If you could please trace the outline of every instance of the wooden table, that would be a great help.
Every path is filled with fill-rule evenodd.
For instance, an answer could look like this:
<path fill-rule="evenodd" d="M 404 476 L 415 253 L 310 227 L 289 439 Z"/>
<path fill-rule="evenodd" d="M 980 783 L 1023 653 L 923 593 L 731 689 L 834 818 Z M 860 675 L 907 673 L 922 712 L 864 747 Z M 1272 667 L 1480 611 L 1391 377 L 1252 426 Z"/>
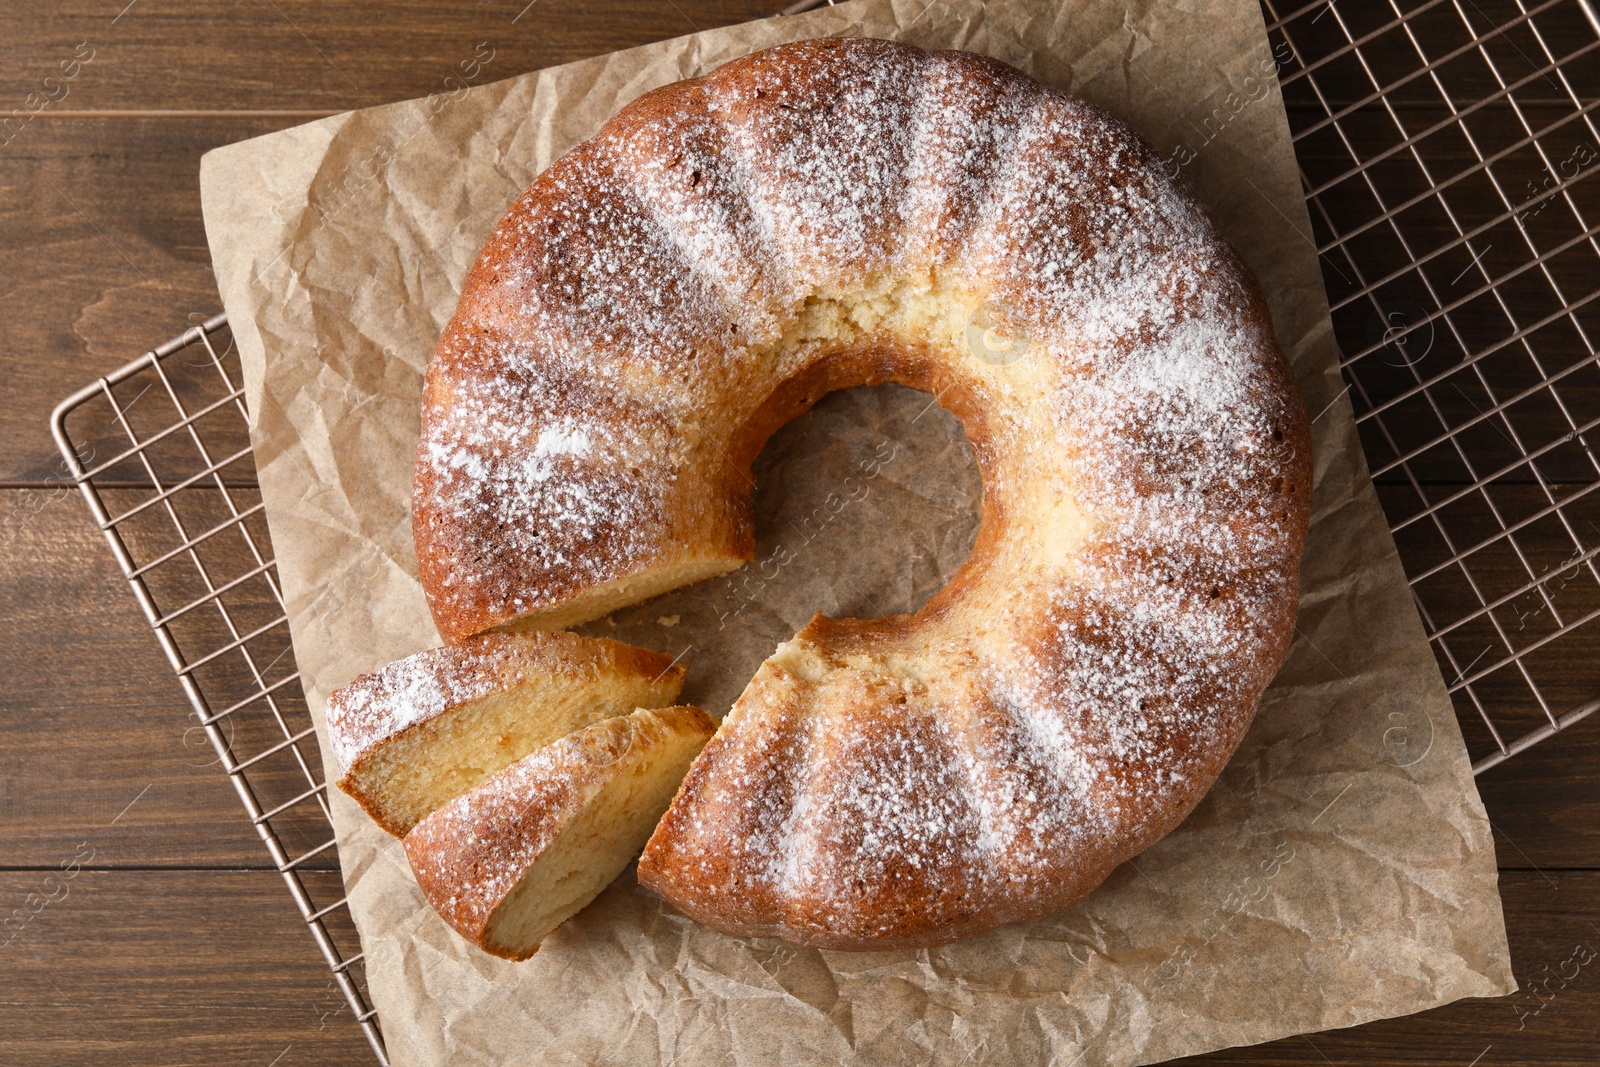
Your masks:
<path fill-rule="evenodd" d="M 202 736 L 129 592 L 74 492 L 64 489 L 46 418 L 60 397 L 220 309 L 201 222 L 196 174 L 204 150 L 342 110 L 435 92 L 483 44 L 494 50 L 484 80 L 772 13 L 754 0 L 647 0 L 364 5 L 71 0 L 56 5 L 12 6 L 0 16 L 0 113 L 19 107 L 0 144 L 0 352 L 6 362 L 0 424 L 0 607 L 8 624 L 0 650 L 0 905 L 28 914 L 0 951 L 0 1063 L 273 1064 L 367 1063 L 369 1052 Z M 1554 976 L 1600 950 L 1600 716 L 1485 775 L 1480 786 L 1493 821 L 1516 974 L 1535 990 L 1498 1000 L 1459 1003 L 1422 1015 L 1201 1058 L 1208 1063 L 1596 1064 L 1600 1058 L 1600 957 L 1566 981 Z M 308 876 L 334 891 L 337 869 L 320 856 Z"/>

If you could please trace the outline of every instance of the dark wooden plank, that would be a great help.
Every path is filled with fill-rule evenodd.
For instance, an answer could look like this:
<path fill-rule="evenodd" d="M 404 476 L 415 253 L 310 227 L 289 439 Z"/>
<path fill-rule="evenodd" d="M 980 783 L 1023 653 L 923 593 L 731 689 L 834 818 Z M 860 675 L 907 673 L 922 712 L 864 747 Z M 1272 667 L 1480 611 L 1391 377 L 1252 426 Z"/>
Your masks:
<path fill-rule="evenodd" d="M 30 91 L 54 98 L 30 125 L 44 125 L 53 111 L 290 109 L 333 112 L 453 90 L 607 52 L 774 14 L 784 4 L 758 0 L 586 0 L 558 3 L 517 0 L 443 6 L 422 0 L 385 4 L 380 11 L 359 3 L 238 4 L 220 0 L 181 5 L 140 2 L 115 19 L 123 4 L 73 0 L 44 12 L 13 7 L 0 18 L 0 98 L 22 104 Z M 82 55 L 92 56 L 68 79 L 60 64 Z"/>
<path fill-rule="evenodd" d="M 1574 625 L 1600 608 L 1600 581 L 1582 558 L 1600 548 L 1600 490 L 1584 485 L 1502 485 L 1465 495 L 1430 517 L 1404 525 L 1396 542 L 1432 631 L 1444 632 L 1440 662 L 1448 683 L 1470 680 L 1479 702 L 1463 689 L 1455 697 L 1470 752 L 1481 758 L 1497 747 L 1483 719 L 1484 713 L 1508 743 L 1572 708 L 1600 696 L 1600 624 Z M 1425 504 L 1449 500 L 1458 490 L 1448 486 L 1424 487 L 1421 494 L 1407 486 L 1383 485 L 1379 493 L 1392 523 L 1419 516 Z M 1476 548 L 1461 564 L 1448 564 L 1454 555 Z M 1551 508 L 1551 499 L 1563 503 L 1560 512 L 1537 517 Z M 1523 527 L 1510 536 L 1500 536 L 1504 528 Z M 1480 680 L 1473 676 L 1503 663 Z M 1509 661 L 1513 654 L 1523 655 L 1520 665 Z"/>
<path fill-rule="evenodd" d="M 1595 828 L 1600 825 L 1600 776 L 1594 772 L 1600 765 L 1600 716 L 1591 716 L 1576 725 L 1478 776 L 1477 783 L 1495 833 L 1497 862 L 1504 868 L 1525 867 L 1549 872 L 1562 868 L 1600 868 L 1600 845 Z"/>
<path fill-rule="evenodd" d="M 265 866 L 269 857 L 258 839 L 125 582 L 75 490 L 0 490 L 0 614 L 8 620 L 8 639 L 0 645 L 0 674 L 6 681 L 0 720 L 0 866 L 51 865 L 87 832 L 94 831 L 102 865 Z M 307 787 L 287 751 L 252 774 L 265 807 L 287 800 Z M 313 804 L 298 807 L 276 822 L 288 848 L 301 852 L 327 839 Z M 242 754 L 257 751 L 280 732 L 260 705 L 253 705 L 228 729 Z M 218 615 L 180 636 L 191 655 L 227 640 Z M 233 693 L 246 684 L 237 662 L 205 680 L 210 692 Z M 180 579 L 157 581 L 157 602 L 170 609 L 186 594 Z M 246 609 L 253 598 L 259 618 L 270 595 L 262 588 L 239 588 Z M 292 722 L 304 723 L 303 705 L 292 688 L 285 693 Z M 279 634 L 277 646 L 259 645 L 261 663 L 274 657 L 287 640 Z M 243 567 L 243 548 L 238 544 L 226 551 Z M 311 866 L 332 866 L 332 854 L 316 857 Z M 315 745 L 301 745 L 315 769 Z M 131 494 L 110 494 L 114 503 L 124 503 Z"/>
<path fill-rule="evenodd" d="M 75 865 L 74 860 L 93 855 L 97 839 L 89 834 L 86 846 L 76 841 L 51 858 L 48 871 L 0 872 L 0 898 L 10 923 L 1 935 L 0 1058 L 10 1065 L 81 1063 L 142 1065 L 315 1064 L 372 1062 L 366 1041 L 275 872 L 100 871 Z M 343 896 L 336 873 L 314 872 L 306 877 L 314 898 L 331 903 Z M 357 950 L 342 908 L 329 917 L 348 953 Z"/>
<path fill-rule="evenodd" d="M 6 403 L 0 406 L 0 482 L 36 483 L 61 479 L 64 467 L 46 426 L 50 411 L 68 394 L 220 310 L 201 221 L 197 175 L 200 155 L 212 147 L 294 124 L 295 119 L 279 118 L 168 120 L 145 119 L 56 121 L 0 149 L 0 286 L 9 312 L 0 318 L 0 354 L 7 383 Z M 89 454 L 108 459 L 129 443 L 108 410 L 101 409 L 77 428 Z M 159 389 L 138 399 L 138 388 L 123 394 L 124 402 L 138 402 L 140 418 L 171 420 L 176 413 Z M 236 472 L 237 481 L 253 481 L 253 471 Z"/>
<path fill-rule="evenodd" d="M 474 69 L 475 56 L 493 55 L 473 77 L 492 79 L 661 39 L 774 14 L 785 5 L 779 0 L 638 0 L 552 4 L 510 0 L 446 9 L 417 0 L 385 6 L 380 25 L 364 5 L 291 3 L 242 5 L 215 0 L 172 8 L 146 2 L 128 6 L 75 0 L 53 7 L 49 17 L 18 9 L 0 19 L 0 95 L 23 106 L 30 92 L 47 102 L 36 123 L 58 110 L 290 109 L 336 111 L 446 90 Z M 1480 98 L 1500 88 L 1483 58 L 1470 54 L 1446 64 L 1441 73 L 1458 103 Z M 1318 76 L 1335 105 L 1362 99 L 1372 91 L 1352 57 L 1321 67 Z M 1396 31 L 1363 48 L 1370 63 L 1393 80 L 1417 66 L 1412 44 Z M 1313 12 L 1291 27 L 1307 58 L 1323 56 L 1345 42 L 1336 22 Z M 1541 22 L 1558 55 L 1571 49 L 1586 30 L 1574 4 L 1542 15 Z M 1526 31 L 1492 53 L 1508 81 L 1526 76 L 1540 52 Z M 1463 35 L 1459 14 L 1445 5 L 1420 21 L 1424 39 L 1458 44 Z M 1438 96 L 1426 78 L 1395 94 L 1403 104 L 1438 105 Z M 1391 17 L 1387 9 L 1351 9 L 1354 33 Z M 1560 98 L 1561 87 L 1539 79 L 1522 94 L 1529 99 Z M 1484 3 L 1496 18 L 1515 17 L 1510 2 Z M 1315 104 L 1304 84 L 1290 95 L 1290 104 Z M 1574 74 L 1580 91 L 1590 90 L 1594 77 L 1579 68 Z"/>

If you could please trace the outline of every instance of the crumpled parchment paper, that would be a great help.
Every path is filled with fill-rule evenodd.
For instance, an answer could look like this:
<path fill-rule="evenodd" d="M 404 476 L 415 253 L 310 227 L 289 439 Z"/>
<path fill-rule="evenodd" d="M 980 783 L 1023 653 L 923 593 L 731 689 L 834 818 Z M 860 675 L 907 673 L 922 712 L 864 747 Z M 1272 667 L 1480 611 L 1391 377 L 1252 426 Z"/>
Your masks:
<path fill-rule="evenodd" d="M 203 204 L 217 277 L 244 361 L 257 462 L 299 667 L 314 714 L 333 687 L 437 640 L 418 583 L 407 515 L 422 370 L 474 255 L 507 204 L 549 163 L 636 95 L 763 46 L 803 37 L 858 33 L 987 53 L 1101 105 L 1142 131 L 1187 177 L 1261 278 L 1313 421 L 1317 484 L 1296 643 L 1242 747 L 1208 799 L 1180 829 L 1067 913 L 935 950 L 850 954 L 728 938 L 677 915 L 626 876 L 522 965 L 489 958 L 454 936 L 421 899 L 399 848 L 335 790 L 331 798 L 352 913 L 363 939 L 371 991 L 395 1063 L 886 1064 L 1137 1064 L 1380 1018 L 1513 989 L 1489 830 L 1449 700 L 1426 643 L 1362 457 L 1346 398 L 1275 70 L 1255 0 L 1210 3 L 1092 0 L 1053 6 L 967 0 L 860 0 L 811 14 L 721 29 L 429 98 L 345 114 L 213 151 L 202 161 Z M 721 715 L 765 655 L 812 614 L 872 615 L 912 609 L 939 587 L 964 558 L 975 528 L 979 478 L 954 419 L 914 390 L 890 387 L 840 392 L 780 433 L 760 463 L 758 565 L 594 623 L 591 630 L 679 654 L 691 669 L 686 697 Z M 863 491 L 841 496 L 844 475 L 868 469 Z"/>

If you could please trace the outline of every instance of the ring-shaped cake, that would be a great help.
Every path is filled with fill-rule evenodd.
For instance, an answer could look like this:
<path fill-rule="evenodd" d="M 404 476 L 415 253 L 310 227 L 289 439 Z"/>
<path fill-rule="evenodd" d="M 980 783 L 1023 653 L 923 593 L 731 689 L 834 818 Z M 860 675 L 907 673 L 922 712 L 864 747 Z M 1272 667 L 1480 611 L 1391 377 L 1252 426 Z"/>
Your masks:
<path fill-rule="evenodd" d="M 835 388 L 892 381 L 928 391 L 961 419 L 984 479 L 977 544 L 952 581 L 914 614 L 866 620 L 817 618 L 766 661 L 693 766 L 639 863 L 640 880 L 691 916 L 725 931 L 849 949 L 936 944 L 1063 908 L 1176 826 L 1215 782 L 1290 645 L 1312 484 L 1306 416 L 1253 276 L 1157 153 L 1107 113 L 981 56 L 851 37 L 781 45 L 642 96 L 539 176 L 490 235 L 427 371 L 412 517 L 424 588 L 447 641 L 492 629 L 569 627 L 752 559 L 751 462 L 775 429 Z"/>

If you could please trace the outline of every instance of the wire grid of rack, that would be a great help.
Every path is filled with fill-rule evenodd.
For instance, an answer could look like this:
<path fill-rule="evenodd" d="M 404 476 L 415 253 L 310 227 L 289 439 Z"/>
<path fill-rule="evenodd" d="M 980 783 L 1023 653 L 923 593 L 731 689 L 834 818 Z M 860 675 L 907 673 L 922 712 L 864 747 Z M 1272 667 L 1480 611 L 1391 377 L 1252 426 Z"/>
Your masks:
<path fill-rule="evenodd" d="M 1593 114 L 1600 105 L 1600 22 L 1593 0 L 1444 0 L 1314 3 L 1280 14 L 1275 0 L 1263 0 L 1357 421 L 1422 617 L 1481 771 L 1560 731 L 1600 707 L 1600 671 L 1579 630 L 1600 614 L 1600 461 L 1591 447 L 1600 422 L 1600 376 L 1593 339 L 1600 329 L 1600 139 Z"/>
<path fill-rule="evenodd" d="M 1600 707 L 1600 674 L 1570 653 L 1578 630 L 1600 614 L 1600 463 L 1588 444 L 1600 423 L 1600 373 L 1590 338 L 1600 326 L 1600 260 L 1595 193 L 1597 79 L 1600 24 L 1590 0 L 1497 4 L 1492 17 L 1474 0 L 1424 0 L 1409 6 L 1318 2 L 1286 13 L 1262 0 L 1306 186 L 1357 423 L 1427 629 L 1482 772 Z M 240 365 L 221 314 L 67 398 L 51 419 L 58 446 L 250 817 L 380 1063 L 387 1063 L 345 899 L 315 899 L 304 874 L 336 860 L 320 757 L 289 646 L 287 620 L 254 477 Z M 83 427 L 113 427 L 109 444 Z"/>
<path fill-rule="evenodd" d="M 254 476 L 241 369 L 224 316 L 219 314 L 64 400 L 52 416 L 52 430 L 70 470 L 240 799 L 380 1064 L 388 1063 L 375 1012 L 367 1003 L 362 957 L 342 891 L 333 900 L 317 899 L 306 874 L 314 868 L 336 865 L 336 850 L 317 740 L 290 649 L 287 617 Z M 110 442 L 79 431 L 83 427 L 112 427 Z"/>

